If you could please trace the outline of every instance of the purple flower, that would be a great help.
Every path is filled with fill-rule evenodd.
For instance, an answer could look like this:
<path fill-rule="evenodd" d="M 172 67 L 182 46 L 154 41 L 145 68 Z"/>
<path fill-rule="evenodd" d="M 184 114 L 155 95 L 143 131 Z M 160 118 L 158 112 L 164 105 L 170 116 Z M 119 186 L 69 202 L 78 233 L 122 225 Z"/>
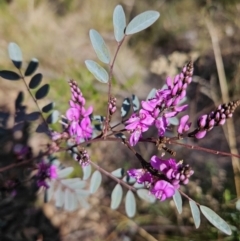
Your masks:
<path fill-rule="evenodd" d="M 144 170 L 145 169 L 131 169 L 127 171 L 128 175 L 131 177 L 135 178 L 137 182 L 141 184 L 142 183 L 151 183 L 153 181 L 153 177 L 152 176 L 149 172 Z"/>
<path fill-rule="evenodd" d="M 168 198 L 172 197 L 175 193 L 175 189 L 173 185 L 168 182 L 164 180 L 158 180 L 151 189 L 150 191 L 155 197 L 161 201 L 163 201 Z"/>
<path fill-rule="evenodd" d="M 86 139 L 87 139 L 91 138 L 92 134 L 92 129 L 91 122 L 89 117 L 84 117 L 86 118 L 83 118 L 81 122 L 82 136 Z"/>
<path fill-rule="evenodd" d="M 188 131 L 190 129 L 191 123 L 188 123 L 189 117 L 190 116 L 186 115 L 184 116 L 180 119 L 180 123 L 178 128 L 178 132 L 179 134 L 183 134 L 183 133 Z"/>
<path fill-rule="evenodd" d="M 38 171 L 36 175 L 37 181 L 38 188 L 39 187 L 44 186 L 42 187 L 48 188 L 48 186 L 46 182 L 46 179 L 56 179 L 57 177 L 57 167 L 53 165 L 51 165 L 42 161 L 38 165 Z"/>
<path fill-rule="evenodd" d="M 168 119 L 163 116 L 164 117 L 160 117 L 155 121 L 155 125 L 158 130 L 158 134 L 160 137 L 164 136 L 166 129 L 169 124 Z"/>

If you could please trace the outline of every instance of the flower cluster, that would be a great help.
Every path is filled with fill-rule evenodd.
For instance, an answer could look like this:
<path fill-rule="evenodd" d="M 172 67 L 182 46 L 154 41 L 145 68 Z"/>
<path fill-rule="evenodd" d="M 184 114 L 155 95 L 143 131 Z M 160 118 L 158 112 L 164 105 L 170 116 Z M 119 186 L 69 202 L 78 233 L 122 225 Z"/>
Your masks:
<path fill-rule="evenodd" d="M 192 79 L 193 71 L 193 65 L 190 61 L 182 70 L 180 74 L 176 76 L 173 81 L 169 76 L 166 81 L 167 88 L 163 89 L 157 90 L 154 97 L 148 100 L 141 102 L 142 109 L 138 113 L 134 113 L 125 123 L 126 124 L 125 129 L 130 131 L 131 134 L 130 139 L 130 145 L 135 146 L 141 137 L 143 132 L 146 132 L 153 124 L 158 130 L 158 136 L 163 137 L 169 123 L 169 119 L 173 117 L 187 109 L 187 105 L 178 106 L 181 100 L 186 96 L 186 92 L 187 86 L 191 83 Z M 185 118 L 180 124 L 181 128 L 179 129 L 180 133 L 189 130 L 190 125 Z"/>
<path fill-rule="evenodd" d="M 37 165 L 38 171 L 36 175 L 37 183 L 38 187 L 43 187 L 48 188 L 48 186 L 46 182 L 46 179 L 56 179 L 57 177 L 57 167 L 54 165 L 50 165 L 50 164 L 43 161 Z"/>
<path fill-rule="evenodd" d="M 214 126 L 224 125 L 226 121 L 227 118 L 231 118 L 233 115 L 233 113 L 235 110 L 240 104 L 240 100 L 236 101 L 233 101 L 227 104 L 225 104 L 219 105 L 217 109 L 209 114 L 208 115 L 206 114 L 202 116 L 198 119 L 197 126 L 199 127 L 192 132 L 187 135 L 190 137 L 195 137 L 198 139 L 200 139 L 204 137 L 208 131 L 212 130 Z"/>
<path fill-rule="evenodd" d="M 76 81 L 71 80 L 69 83 L 71 90 L 71 99 L 69 102 L 70 107 L 66 112 L 66 117 L 69 123 L 67 128 L 68 134 L 69 132 L 70 137 L 74 138 L 77 143 L 81 143 L 82 141 L 90 139 L 92 136 L 93 128 L 92 130 L 90 115 L 91 115 L 93 111 L 93 107 L 91 106 L 87 109 L 86 110 L 84 106 L 85 104 L 85 99 L 82 94 L 81 91 L 77 85 Z"/>
<path fill-rule="evenodd" d="M 153 156 L 150 161 L 151 167 L 149 170 L 143 169 L 132 169 L 128 171 L 128 175 L 135 178 L 138 183 L 142 183 L 146 184 L 149 189 L 150 193 L 154 195 L 158 199 L 162 201 L 173 196 L 175 194 L 175 190 L 179 189 L 180 185 L 184 185 L 188 183 L 190 177 L 194 172 L 189 165 L 183 165 L 183 162 L 176 163 L 176 160 L 172 159 L 167 160 L 163 160 L 157 157 L 158 156 Z"/>

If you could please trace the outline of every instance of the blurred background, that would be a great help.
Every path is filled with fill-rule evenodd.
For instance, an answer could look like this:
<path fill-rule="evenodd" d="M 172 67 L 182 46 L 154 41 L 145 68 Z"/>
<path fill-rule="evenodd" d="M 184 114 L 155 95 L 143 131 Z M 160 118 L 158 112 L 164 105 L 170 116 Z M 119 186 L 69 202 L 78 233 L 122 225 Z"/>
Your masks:
<path fill-rule="evenodd" d="M 42 105 L 54 100 L 61 113 L 65 113 L 70 96 L 67 80 L 72 79 L 77 81 L 87 101 L 87 106 L 94 105 L 94 113 L 104 115 L 107 98 L 107 87 L 96 81 L 86 68 L 84 62 L 87 59 L 97 60 L 89 39 L 89 30 L 93 28 L 103 36 L 112 54 L 117 46 L 113 33 L 112 14 L 116 5 L 121 4 L 125 11 L 128 23 L 135 15 L 147 10 L 155 10 L 161 13 L 160 19 L 149 28 L 126 39 L 119 53 L 114 70 L 113 93 L 117 98 L 119 107 L 124 99 L 134 93 L 141 99 L 145 99 L 152 88 L 161 88 L 167 76 L 174 77 L 189 60 L 194 60 L 194 78 L 187 95 L 191 120 L 194 126 L 198 116 L 209 112 L 226 99 L 236 100 L 240 97 L 240 0 L 234 0 L 124 0 L 120 1 L 112 0 L 0 0 L 0 69 L 13 69 L 12 64 L 8 57 L 7 48 L 9 42 L 16 42 L 22 49 L 24 60 L 23 69 L 32 57 L 36 57 L 40 63 L 39 71 L 43 74 L 45 82 L 50 84 L 51 88 L 48 99 Z M 193 167 L 195 173 L 190 182 L 183 190 L 196 201 L 213 209 L 232 226 L 233 236 L 227 237 L 211 226 L 203 216 L 200 228 L 195 230 L 188 201 L 184 200 L 183 213 L 179 216 L 172 201 L 156 202 L 153 206 L 138 200 L 138 214 L 131 220 L 126 217 L 123 204 L 117 211 L 112 211 L 109 207 L 111 192 L 116 183 L 105 176 L 100 192 L 89 199 L 91 206 L 90 210 L 80 209 L 72 213 L 56 209 L 53 204 L 43 204 L 43 196 L 23 190 L 19 198 L 26 195 L 25 205 L 15 208 L 10 208 L 7 213 L 0 213 L 1 240 L 61 240 L 68 241 L 81 240 L 86 241 L 99 240 L 148 241 L 161 240 L 240 240 L 240 214 L 236 207 L 237 198 L 240 198 L 239 176 L 234 176 L 233 165 L 239 168 L 239 160 L 190 149 L 180 146 L 171 146 L 177 153 L 177 160 L 182 159 Z M 186 140 L 186 144 L 198 145 L 216 150 L 236 153 L 240 146 L 240 108 L 235 111 L 230 134 L 229 129 L 215 128 L 202 140 Z M 128 168 L 140 167 L 138 162 L 129 151 L 118 145 L 110 143 L 92 146 L 91 159 L 110 172 L 120 167 Z M 14 102 L 20 91 L 24 91 L 24 85 L 0 79 L 0 108 L 14 114 Z M 46 136 L 30 132 L 28 142 L 36 153 L 42 144 L 46 143 Z M 158 154 L 156 147 L 142 144 L 137 149 L 147 161 L 153 154 Z M 28 109 L 33 110 L 34 105 L 26 93 L 24 101 Z M 67 164 L 73 165 L 74 163 L 69 156 L 61 156 L 61 160 L 65 160 Z M 226 80 L 225 88 L 220 88 L 221 82 Z M 4 199 L 0 199 L 2 208 L 6 206 Z M 16 207 L 16 201 L 6 205 Z M 29 206 L 36 211 L 29 213 Z M 121 116 L 117 113 L 116 120 Z M 79 175 L 78 169 L 74 175 Z"/>

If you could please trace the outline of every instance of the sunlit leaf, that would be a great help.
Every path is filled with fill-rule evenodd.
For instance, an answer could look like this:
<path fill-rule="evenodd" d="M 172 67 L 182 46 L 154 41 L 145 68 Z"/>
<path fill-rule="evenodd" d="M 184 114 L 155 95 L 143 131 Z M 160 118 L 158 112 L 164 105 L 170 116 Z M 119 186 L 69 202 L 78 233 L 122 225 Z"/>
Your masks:
<path fill-rule="evenodd" d="M 193 218 L 194 222 L 196 228 L 199 228 L 201 220 L 200 216 L 200 212 L 198 207 L 196 203 L 197 202 L 195 202 L 191 200 L 189 202 Z"/>
<path fill-rule="evenodd" d="M 127 116 L 131 108 L 131 103 L 129 98 L 125 98 L 122 104 L 121 111 L 121 117 L 123 118 Z"/>
<path fill-rule="evenodd" d="M 59 179 L 64 178 L 65 178 L 70 175 L 73 171 L 74 170 L 73 167 L 68 167 L 61 170 L 58 170 L 57 172 L 57 176 Z"/>
<path fill-rule="evenodd" d="M 22 79 L 20 78 L 22 77 L 18 74 L 12 71 L 5 70 L 1 70 L 3 71 L 0 71 L 0 77 L 4 78 L 5 79 L 14 81 Z"/>
<path fill-rule="evenodd" d="M 42 108 L 42 112 L 47 113 L 52 110 L 53 110 L 54 106 L 55 108 L 55 104 L 56 103 L 52 102 L 48 104 Z"/>
<path fill-rule="evenodd" d="M 90 60 L 86 60 L 85 63 L 88 70 L 93 74 L 96 79 L 103 83 L 107 83 L 109 80 L 109 76 L 106 70 L 97 63 L 94 61 Z"/>
<path fill-rule="evenodd" d="M 147 100 L 149 100 L 155 97 L 157 89 L 153 88 L 148 95 L 146 99 Z"/>
<path fill-rule="evenodd" d="M 169 118 L 169 120 L 170 124 L 174 125 L 178 125 L 179 123 L 179 121 L 177 117 L 171 117 L 173 118 Z"/>
<path fill-rule="evenodd" d="M 153 24 L 159 17 L 160 16 L 159 12 L 155 11 L 147 11 L 138 15 L 133 19 L 131 21 L 128 25 L 125 32 L 127 36 L 128 35 L 133 34 L 141 31 L 147 28 Z"/>
<path fill-rule="evenodd" d="M 82 167 L 83 171 L 83 180 L 86 180 L 90 177 L 92 168 L 91 169 L 91 165 L 87 165 L 87 166 Z"/>
<path fill-rule="evenodd" d="M 65 179 L 61 180 L 61 183 L 67 186 L 72 189 L 81 189 L 85 187 L 86 186 L 86 182 L 81 180 L 80 178 L 73 178 L 69 179 Z"/>
<path fill-rule="evenodd" d="M 122 178 L 124 174 L 124 169 L 123 168 L 119 168 L 111 172 L 112 175 L 118 178 Z"/>
<path fill-rule="evenodd" d="M 120 184 L 117 184 L 113 190 L 111 196 L 111 206 L 110 204 L 111 209 L 115 210 L 116 209 L 118 208 L 121 202 L 122 198 L 123 192 L 122 188 Z"/>
<path fill-rule="evenodd" d="M 232 233 L 231 229 L 227 223 L 218 215 L 212 210 L 210 208 L 201 205 L 200 208 L 200 209 L 203 214 L 208 220 L 211 223 L 217 228 L 223 232 L 228 235 L 231 235 Z"/>
<path fill-rule="evenodd" d="M 8 52 L 9 56 L 16 68 L 20 69 L 22 64 L 22 53 L 20 47 L 15 43 L 11 42 L 10 44 L 9 42 L 8 48 Z"/>
<path fill-rule="evenodd" d="M 175 190 L 175 193 L 173 197 L 174 202 L 179 213 L 180 215 L 182 212 L 182 199 L 181 195 L 178 190 Z"/>
<path fill-rule="evenodd" d="M 31 79 L 29 83 L 29 87 L 30 89 L 34 89 L 34 88 L 38 87 L 42 80 L 42 76 L 43 77 L 41 73 L 37 73 L 39 74 L 34 75 Z"/>
<path fill-rule="evenodd" d="M 132 95 L 132 100 L 133 108 L 134 112 L 138 111 L 140 107 L 140 103 L 138 97 L 136 95 Z"/>
<path fill-rule="evenodd" d="M 90 192 L 91 194 L 95 193 L 100 186 L 102 181 L 102 176 L 101 174 L 97 169 L 92 175 L 90 182 Z"/>
<path fill-rule="evenodd" d="M 25 76 L 29 76 L 33 74 L 36 70 L 38 66 L 38 64 L 39 64 L 37 59 L 35 58 L 33 58 L 28 65 L 28 66 L 24 74 Z"/>
<path fill-rule="evenodd" d="M 127 216 L 131 218 L 135 215 L 136 211 L 136 202 L 135 197 L 132 191 L 130 189 L 127 193 L 125 201 L 125 209 Z"/>
<path fill-rule="evenodd" d="M 53 124 L 57 122 L 59 120 L 60 114 L 58 110 L 54 110 L 51 114 L 50 113 L 46 120 L 47 123 L 49 124 Z"/>
<path fill-rule="evenodd" d="M 99 33 L 96 30 L 92 29 L 91 29 L 89 33 L 91 42 L 94 49 L 96 53 L 98 58 L 104 63 L 109 64 L 110 62 L 110 54 L 108 49 L 103 39 Z"/>
<path fill-rule="evenodd" d="M 137 191 L 137 195 L 142 199 L 147 202 L 152 203 L 154 203 L 156 200 L 155 196 L 150 193 L 149 190 L 145 189 L 138 189 Z"/>
<path fill-rule="evenodd" d="M 44 98 L 46 95 L 47 97 L 47 95 L 49 91 L 49 87 L 50 89 L 49 84 L 46 84 L 44 85 L 38 89 L 35 95 L 35 97 L 37 100 L 40 99 Z"/>
<path fill-rule="evenodd" d="M 141 183 L 135 182 L 133 186 L 133 187 L 137 189 L 144 188 L 145 187 L 144 183 Z"/>
<path fill-rule="evenodd" d="M 55 206 L 60 208 L 61 207 L 63 206 L 64 202 L 64 193 L 62 189 L 61 185 L 59 185 L 56 191 L 54 197 L 55 195 Z"/>
<path fill-rule="evenodd" d="M 124 35 L 124 31 L 126 27 L 126 19 L 124 11 L 121 5 L 117 5 L 114 10 L 113 15 L 113 19 L 114 33 L 116 41 L 119 42 L 123 39 Z"/>

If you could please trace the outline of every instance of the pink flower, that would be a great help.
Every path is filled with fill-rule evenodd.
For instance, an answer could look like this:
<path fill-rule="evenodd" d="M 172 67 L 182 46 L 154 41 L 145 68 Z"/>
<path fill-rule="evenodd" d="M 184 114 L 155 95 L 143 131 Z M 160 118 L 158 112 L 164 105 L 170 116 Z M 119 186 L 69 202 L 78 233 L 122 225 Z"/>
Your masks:
<path fill-rule="evenodd" d="M 150 191 L 155 197 L 161 201 L 163 201 L 168 198 L 172 197 L 175 193 L 175 189 L 173 185 L 168 182 L 164 180 L 160 180 L 156 182 Z"/>
<path fill-rule="evenodd" d="M 190 116 L 186 115 L 184 116 L 180 119 L 180 123 L 178 128 L 178 132 L 179 134 L 183 134 L 183 133 L 188 131 L 190 129 L 191 123 L 188 122 L 189 118 L 189 117 Z"/>
<path fill-rule="evenodd" d="M 153 180 L 152 175 L 148 172 L 143 169 L 131 169 L 127 171 L 128 175 L 131 177 L 135 178 L 138 183 L 151 183 Z"/>

